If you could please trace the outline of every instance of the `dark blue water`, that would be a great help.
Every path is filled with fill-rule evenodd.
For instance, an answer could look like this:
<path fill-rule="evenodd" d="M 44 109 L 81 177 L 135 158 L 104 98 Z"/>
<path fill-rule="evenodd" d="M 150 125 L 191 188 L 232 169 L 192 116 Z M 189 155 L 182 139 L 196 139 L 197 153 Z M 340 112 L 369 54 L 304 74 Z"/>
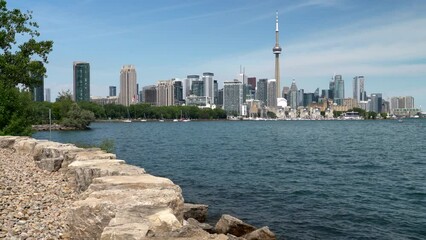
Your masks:
<path fill-rule="evenodd" d="M 185 201 L 210 204 L 209 217 L 212 223 L 224 213 L 230 214 L 258 227 L 268 225 L 281 239 L 426 239 L 426 120 L 418 119 L 400 122 L 394 121 L 256 121 L 251 122 L 239 121 L 171 123 L 94 123 L 91 131 L 61 132 L 52 132 L 52 140 L 62 142 L 98 143 L 107 138 L 114 139 L 118 158 L 125 160 L 129 163 L 143 167 L 152 174 L 169 178 L 182 187 Z M 33 137 L 47 139 L 49 132 L 39 132 Z"/>

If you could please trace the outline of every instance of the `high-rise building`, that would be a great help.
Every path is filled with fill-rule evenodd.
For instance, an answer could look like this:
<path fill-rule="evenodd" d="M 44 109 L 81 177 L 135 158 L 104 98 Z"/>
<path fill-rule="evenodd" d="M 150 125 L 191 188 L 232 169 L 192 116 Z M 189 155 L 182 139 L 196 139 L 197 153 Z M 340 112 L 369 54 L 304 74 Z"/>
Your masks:
<path fill-rule="evenodd" d="M 185 80 L 184 96 L 186 97 L 192 94 L 193 94 L 192 91 L 192 82 L 194 81 L 198 81 L 200 80 L 200 76 L 198 75 L 188 75 L 186 79 Z"/>
<path fill-rule="evenodd" d="M 382 111 L 382 94 L 380 93 L 372 93 L 370 99 L 371 99 L 370 106 L 370 111 L 376 112 L 377 113 L 381 113 Z"/>
<path fill-rule="evenodd" d="M 259 79 L 257 84 L 256 95 L 256 99 L 261 101 L 261 105 L 266 105 L 267 103 L 267 85 L 268 79 Z"/>
<path fill-rule="evenodd" d="M 204 87 L 205 89 L 204 82 L 205 81 L 199 80 L 192 80 L 191 93 L 191 95 L 200 96 L 204 96 L 205 94 Z"/>
<path fill-rule="evenodd" d="M 81 62 L 75 61 L 77 62 L 73 62 L 73 76 L 74 74 L 73 83 L 73 100 L 77 102 L 81 101 L 85 101 L 89 102 L 90 100 L 90 67 L 89 63 L 85 62 Z"/>
<path fill-rule="evenodd" d="M 151 85 L 143 87 L 142 92 L 143 90 L 143 100 L 141 100 L 145 103 L 151 104 L 152 105 L 156 105 L 157 103 L 157 94 L 156 85 Z"/>
<path fill-rule="evenodd" d="M 334 78 L 334 89 L 333 96 L 334 102 L 338 104 L 339 105 L 343 105 L 343 101 L 345 96 L 344 87 L 344 80 L 343 80 L 341 75 L 335 75 Z"/>
<path fill-rule="evenodd" d="M 295 81 L 294 78 L 290 87 L 290 92 L 289 90 L 288 97 L 290 99 L 287 99 L 288 105 L 289 106 L 294 109 L 296 109 L 298 107 L 297 104 L 297 95 L 298 89 Z"/>
<path fill-rule="evenodd" d="M 225 111 L 231 114 L 233 114 L 240 115 L 242 110 L 243 98 L 243 83 L 238 81 L 233 81 L 235 82 L 224 82 L 223 97 L 223 107 Z"/>
<path fill-rule="evenodd" d="M 310 105 L 310 104 L 314 102 L 315 94 L 313 93 L 304 93 L 303 96 L 303 106 L 306 107 Z"/>
<path fill-rule="evenodd" d="M 116 96 L 117 95 L 116 92 L 116 86 L 109 86 L 109 96 L 111 97 L 112 96 Z"/>
<path fill-rule="evenodd" d="M 247 79 L 248 85 L 250 85 L 252 90 L 256 89 L 256 77 L 248 77 Z"/>
<path fill-rule="evenodd" d="M 183 92 L 183 86 L 182 81 L 178 80 L 174 80 L 173 82 L 174 92 L 174 105 L 182 105 L 184 103 Z"/>
<path fill-rule="evenodd" d="M 120 73 L 120 85 L 119 104 L 126 106 L 128 106 L 132 104 L 136 104 L 138 101 L 137 96 L 138 98 L 137 89 L 137 76 L 135 68 L 133 65 L 124 65 L 121 70 Z"/>
<path fill-rule="evenodd" d="M 300 106 L 304 106 L 304 89 L 299 89 L 297 92 L 297 104 L 298 108 Z"/>
<path fill-rule="evenodd" d="M 209 72 L 205 72 L 204 74 L 203 72 L 202 80 L 204 84 L 204 95 L 202 96 L 205 96 L 211 99 L 214 99 L 214 79 L 213 81 L 214 74 Z"/>
<path fill-rule="evenodd" d="M 223 98 L 224 94 L 223 96 L 224 91 L 223 88 L 218 90 L 218 94 L 217 105 L 222 106 L 223 106 Z"/>
<path fill-rule="evenodd" d="M 157 106 L 170 106 L 174 105 L 174 91 L 173 80 L 167 80 L 163 81 L 158 81 L 157 88 Z"/>
<path fill-rule="evenodd" d="M 366 99 L 366 94 L 364 86 L 365 82 L 364 76 L 355 76 L 353 79 L 353 99 L 354 99 L 359 102 L 361 101 L 365 101 Z"/>
<path fill-rule="evenodd" d="M 218 81 L 216 80 L 214 80 L 214 97 L 213 102 L 214 104 L 218 104 L 218 90 L 219 92 L 218 87 Z"/>
<path fill-rule="evenodd" d="M 278 10 L 276 13 L 275 36 L 276 38 L 276 43 L 272 50 L 273 50 L 273 54 L 275 55 L 275 71 L 276 87 L 276 91 L 277 91 L 276 95 L 277 97 L 281 95 L 280 78 L 280 65 L 279 56 L 281 53 L 282 49 L 279 44 L 279 36 L 278 17 Z"/>
<path fill-rule="evenodd" d="M 284 86 L 282 90 L 282 97 L 286 99 L 286 101 L 288 97 L 288 93 L 290 89 L 290 88 L 286 86 Z"/>
<path fill-rule="evenodd" d="M 414 102 L 414 98 L 411 96 L 402 96 L 398 97 L 392 97 L 390 101 L 390 109 L 392 113 L 394 109 L 401 109 L 405 108 L 407 109 L 411 109 L 415 108 Z"/>
<path fill-rule="evenodd" d="M 276 85 L 277 83 L 275 79 L 269 79 L 267 82 L 267 106 L 270 108 L 276 108 L 277 106 L 277 96 Z"/>
<path fill-rule="evenodd" d="M 45 91 L 45 101 L 50 102 L 51 102 L 51 92 L 50 88 L 46 88 Z"/>

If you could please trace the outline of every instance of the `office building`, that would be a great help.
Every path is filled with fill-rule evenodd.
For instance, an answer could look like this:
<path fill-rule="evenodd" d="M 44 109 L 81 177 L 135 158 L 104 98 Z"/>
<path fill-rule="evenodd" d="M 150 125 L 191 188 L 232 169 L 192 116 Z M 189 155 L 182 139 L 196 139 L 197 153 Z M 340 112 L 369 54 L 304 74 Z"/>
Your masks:
<path fill-rule="evenodd" d="M 204 91 L 205 86 L 204 85 L 204 81 L 200 80 L 197 80 L 193 79 L 192 82 L 191 90 L 191 94 L 190 95 L 200 96 L 204 96 L 205 94 L 205 89 Z"/>
<path fill-rule="evenodd" d="M 200 80 L 200 76 L 198 75 L 188 75 L 186 79 L 185 78 L 184 95 L 185 97 L 190 95 L 193 94 L 192 91 L 192 82 L 194 81 L 198 81 Z"/>
<path fill-rule="evenodd" d="M 174 80 L 173 82 L 174 92 L 174 105 L 180 105 L 184 104 L 183 91 L 183 86 L 182 81 L 178 80 Z"/>
<path fill-rule="evenodd" d="M 248 85 L 251 86 L 251 89 L 254 90 L 256 89 L 256 77 L 248 77 L 247 80 Z"/>
<path fill-rule="evenodd" d="M 46 88 L 45 91 L 45 101 L 50 102 L 51 102 L 51 92 L 50 88 Z"/>
<path fill-rule="evenodd" d="M 219 106 L 223 106 L 223 98 L 224 94 L 223 96 L 224 91 L 223 88 L 218 90 L 218 94 L 217 105 Z"/>
<path fill-rule="evenodd" d="M 120 85 L 119 104 L 126 106 L 128 106 L 132 104 L 136 104 L 138 102 L 137 83 L 137 76 L 135 68 L 133 65 L 124 65 L 121 70 L 120 73 Z"/>
<path fill-rule="evenodd" d="M 157 88 L 157 106 L 170 106 L 174 105 L 174 89 L 173 80 L 167 80 L 163 81 L 158 81 Z"/>
<path fill-rule="evenodd" d="M 297 92 L 297 106 L 299 107 L 303 107 L 304 105 L 304 89 L 299 89 Z"/>
<path fill-rule="evenodd" d="M 209 72 L 204 72 L 202 76 L 202 80 L 204 84 L 204 95 L 201 96 L 205 96 L 211 99 L 214 99 L 214 79 L 213 81 L 214 74 Z"/>
<path fill-rule="evenodd" d="M 260 100 L 262 105 L 266 105 L 267 103 L 267 93 L 268 93 L 267 89 L 267 85 L 268 79 L 259 79 L 257 84 L 256 95 L 256 99 L 259 100 Z"/>
<path fill-rule="evenodd" d="M 242 110 L 243 98 L 243 83 L 238 81 L 234 81 L 232 82 L 224 82 L 223 97 L 223 108 L 227 113 L 235 115 L 240 115 Z"/>
<path fill-rule="evenodd" d="M 270 108 L 276 108 L 277 106 L 277 93 L 276 86 L 277 88 L 277 83 L 275 79 L 269 79 L 267 82 L 267 106 Z"/>
<path fill-rule="evenodd" d="M 75 61 L 77 62 L 73 62 L 73 100 L 77 102 L 81 101 L 85 101 L 89 102 L 90 100 L 90 67 L 89 63 L 85 62 L 81 62 Z"/>
<path fill-rule="evenodd" d="M 290 108 L 296 109 L 298 107 L 297 102 L 297 97 L 298 89 L 295 80 L 293 79 L 288 95 L 289 100 L 288 98 L 287 100 L 288 106 L 292 107 Z"/>
<path fill-rule="evenodd" d="M 344 80 L 343 80 L 341 75 L 335 75 L 334 78 L 334 90 L 333 95 L 334 103 L 337 103 L 337 105 L 343 105 L 343 100 L 345 97 L 344 84 Z"/>
<path fill-rule="evenodd" d="M 109 95 L 110 97 L 117 96 L 116 91 L 116 86 L 109 86 Z"/>
<path fill-rule="evenodd" d="M 214 80 L 214 95 L 213 102 L 214 104 L 218 104 L 218 90 L 219 92 L 218 85 L 218 81 L 216 80 Z"/>
<path fill-rule="evenodd" d="M 353 79 L 353 99 L 354 99 L 359 102 L 361 101 L 365 101 L 366 99 L 365 85 L 365 81 L 364 76 L 355 76 Z"/>
<path fill-rule="evenodd" d="M 371 100 L 370 105 L 370 111 L 376 112 L 377 113 L 381 113 L 382 111 L 382 94 L 380 93 L 372 93 L 370 97 Z"/>
<path fill-rule="evenodd" d="M 143 93 L 143 98 L 142 100 L 143 102 L 148 104 L 155 105 L 157 104 L 157 89 L 156 85 L 151 85 L 143 87 L 142 91 Z"/>

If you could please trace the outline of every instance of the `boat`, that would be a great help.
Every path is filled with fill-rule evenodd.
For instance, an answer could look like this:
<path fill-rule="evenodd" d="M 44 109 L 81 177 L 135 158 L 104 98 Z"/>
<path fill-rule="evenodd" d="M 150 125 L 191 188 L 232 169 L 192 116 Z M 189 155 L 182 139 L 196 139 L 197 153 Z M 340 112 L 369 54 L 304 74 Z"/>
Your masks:
<path fill-rule="evenodd" d="M 146 115 L 144 113 L 144 118 L 139 121 L 143 122 L 147 122 Z"/>
<path fill-rule="evenodd" d="M 130 119 L 126 119 L 121 122 L 127 123 L 131 123 L 132 121 Z"/>
<path fill-rule="evenodd" d="M 161 114 L 161 119 L 159 119 L 159 122 L 164 122 L 163 114 Z"/>
<path fill-rule="evenodd" d="M 173 122 L 178 122 L 180 120 L 176 119 L 173 119 Z"/>

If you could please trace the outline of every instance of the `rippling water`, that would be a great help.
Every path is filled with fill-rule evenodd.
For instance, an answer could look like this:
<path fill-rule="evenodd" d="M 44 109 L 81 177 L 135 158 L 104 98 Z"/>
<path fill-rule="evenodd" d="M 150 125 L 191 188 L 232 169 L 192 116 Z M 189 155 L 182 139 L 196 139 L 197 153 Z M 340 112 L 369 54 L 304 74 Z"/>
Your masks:
<path fill-rule="evenodd" d="M 254 122 L 234 121 L 175 123 L 171 122 L 119 123 L 93 123 L 91 131 L 52 132 L 52 140 L 62 142 L 98 143 L 105 138 L 114 139 L 118 158 L 142 167 L 154 175 L 168 177 L 182 187 L 185 201 L 210 204 L 209 219 L 212 223 L 218 219 L 222 213 L 228 213 L 258 227 L 268 225 L 281 239 L 426 239 L 426 120 L 417 119 L 401 122 L 393 121 L 282 121 Z M 47 139 L 49 132 L 39 132 L 33 137 Z"/>

